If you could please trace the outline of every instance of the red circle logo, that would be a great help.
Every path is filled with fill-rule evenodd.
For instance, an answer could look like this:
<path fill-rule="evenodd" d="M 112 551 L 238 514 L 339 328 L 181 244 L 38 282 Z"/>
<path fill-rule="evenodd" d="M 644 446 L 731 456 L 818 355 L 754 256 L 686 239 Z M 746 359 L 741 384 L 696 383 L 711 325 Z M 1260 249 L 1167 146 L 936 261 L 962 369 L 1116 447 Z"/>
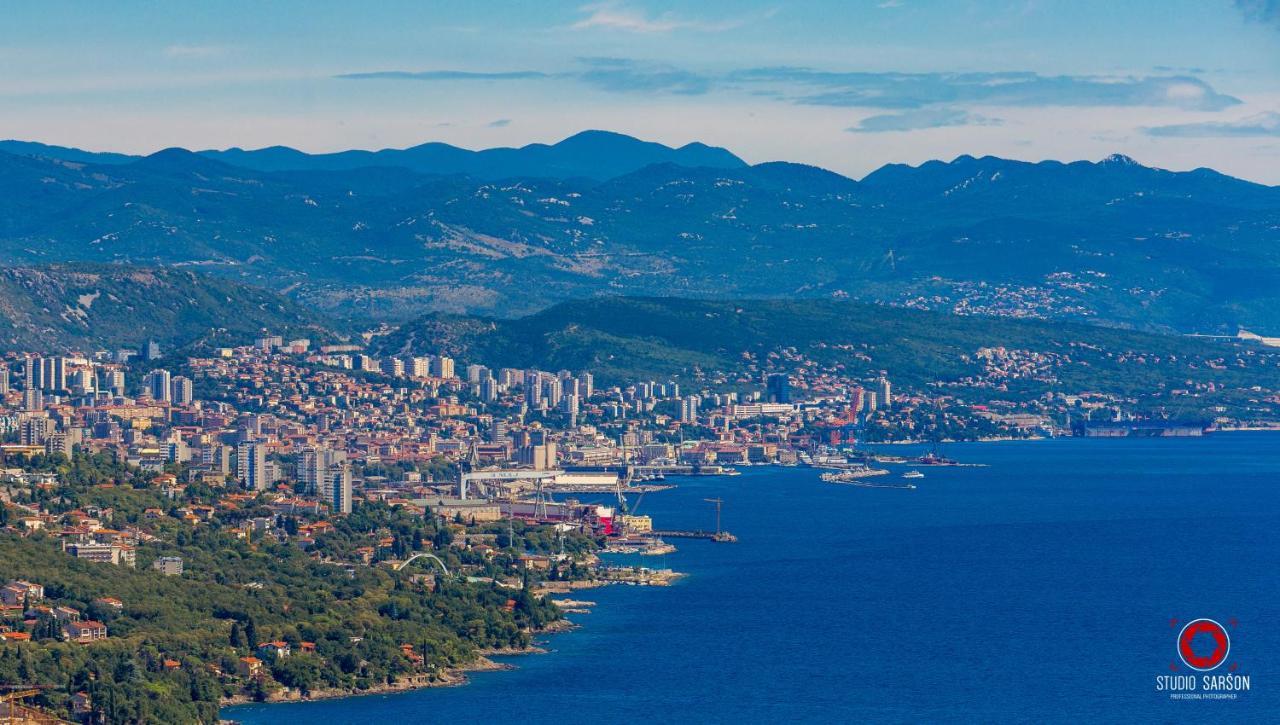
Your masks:
<path fill-rule="evenodd" d="M 1222 625 L 1211 619 L 1197 619 L 1188 623 L 1181 631 L 1178 638 L 1178 651 L 1182 660 L 1188 667 L 1200 671 L 1208 671 L 1217 668 L 1225 661 L 1230 649 L 1230 640 L 1227 632 Z M 1210 635 L 1214 643 L 1214 649 L 1208 654 L 1197 654 L 1192 643 L 1202 634 Z"/>

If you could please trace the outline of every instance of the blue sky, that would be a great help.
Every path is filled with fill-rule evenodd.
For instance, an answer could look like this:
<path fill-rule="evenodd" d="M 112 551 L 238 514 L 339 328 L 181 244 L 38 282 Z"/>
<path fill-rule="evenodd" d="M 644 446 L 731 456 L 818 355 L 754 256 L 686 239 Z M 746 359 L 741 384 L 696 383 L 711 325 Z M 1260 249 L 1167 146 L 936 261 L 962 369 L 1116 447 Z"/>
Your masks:
<path fill-rule="evenodd" d="M 198 148 L 284 144 L 312 151 L 408 146 L 435 139 L 473 148 L 556 140 L 585 128 L 605 128 L 675 145 L 697 140 L 728 147 L 751 162 L 779 159 L 814 163 L 857 177 L 885 163 L 988 154 L 1032 160 L 1094 158 L 1121 151 L 1149 164 L 1177 169 L 1209 166 L 1243 177 L 1280 185 L 1280 0 L 927 2 L 922 0 L 679 3 L 638 0 L 593 3 L 366 2 L 66 3 L 9 1 L 0 24 L 0 137 L 142 153 L 173 145 Z"/>

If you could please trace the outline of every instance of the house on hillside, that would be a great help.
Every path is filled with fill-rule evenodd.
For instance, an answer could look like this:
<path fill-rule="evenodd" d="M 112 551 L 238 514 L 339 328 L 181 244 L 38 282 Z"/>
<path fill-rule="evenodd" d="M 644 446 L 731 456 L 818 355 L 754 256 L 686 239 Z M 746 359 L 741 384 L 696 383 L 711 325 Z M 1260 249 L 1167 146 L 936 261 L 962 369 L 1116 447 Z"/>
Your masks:
<path fill-rule="evenodd" d="M 85 644 L 107 638 L 107 629 L 103 623 L 91 620 L 68 622 L 63 629 L 64 636 L 69 641 Z"/>

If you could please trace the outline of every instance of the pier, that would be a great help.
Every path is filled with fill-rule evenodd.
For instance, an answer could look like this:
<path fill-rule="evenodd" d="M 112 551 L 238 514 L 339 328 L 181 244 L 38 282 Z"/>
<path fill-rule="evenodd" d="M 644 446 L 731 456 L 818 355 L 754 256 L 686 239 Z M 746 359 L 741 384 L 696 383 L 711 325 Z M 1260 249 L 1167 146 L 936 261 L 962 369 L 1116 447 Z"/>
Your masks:
<path fill-rule="evenodd" d="M 677 538 L 704 539 L 722 543 L 732 543 L 737 541 L 737 537 L 731 533 L 726 531 L 682 530 L 655 530 L 650 533 L 661 538 Z"/>

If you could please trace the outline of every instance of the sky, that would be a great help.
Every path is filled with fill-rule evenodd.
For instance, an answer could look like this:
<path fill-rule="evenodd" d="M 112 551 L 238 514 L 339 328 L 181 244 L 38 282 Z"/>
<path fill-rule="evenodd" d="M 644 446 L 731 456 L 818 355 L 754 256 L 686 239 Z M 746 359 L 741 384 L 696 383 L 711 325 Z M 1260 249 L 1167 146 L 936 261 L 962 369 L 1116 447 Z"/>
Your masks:
<path fill-rule="evenodd" d="M 107 3 L 7 0 L 0 25 L 0 137 L 142 154 L 175 145 L 193 149 L 285 145 L 313 152 L 410 146 L 432 140 L 476 148 L 556 141 L 584 129 L 608 129 L 672 145 L 698 141 L 728 148 L 751 163 L 782 160 L 815 164 L 858 178 L 886 163 L 915 163 L 965 154 L 1027 159 L 1096 159 L 1121 152 L 1149 165 L 1180 170 L 1206 166 L 1263 183 L 1280 184 L 1280 0 L 1053 1 L 798 0 L 539 2 L 154 2 L 122 0 Z"/>

